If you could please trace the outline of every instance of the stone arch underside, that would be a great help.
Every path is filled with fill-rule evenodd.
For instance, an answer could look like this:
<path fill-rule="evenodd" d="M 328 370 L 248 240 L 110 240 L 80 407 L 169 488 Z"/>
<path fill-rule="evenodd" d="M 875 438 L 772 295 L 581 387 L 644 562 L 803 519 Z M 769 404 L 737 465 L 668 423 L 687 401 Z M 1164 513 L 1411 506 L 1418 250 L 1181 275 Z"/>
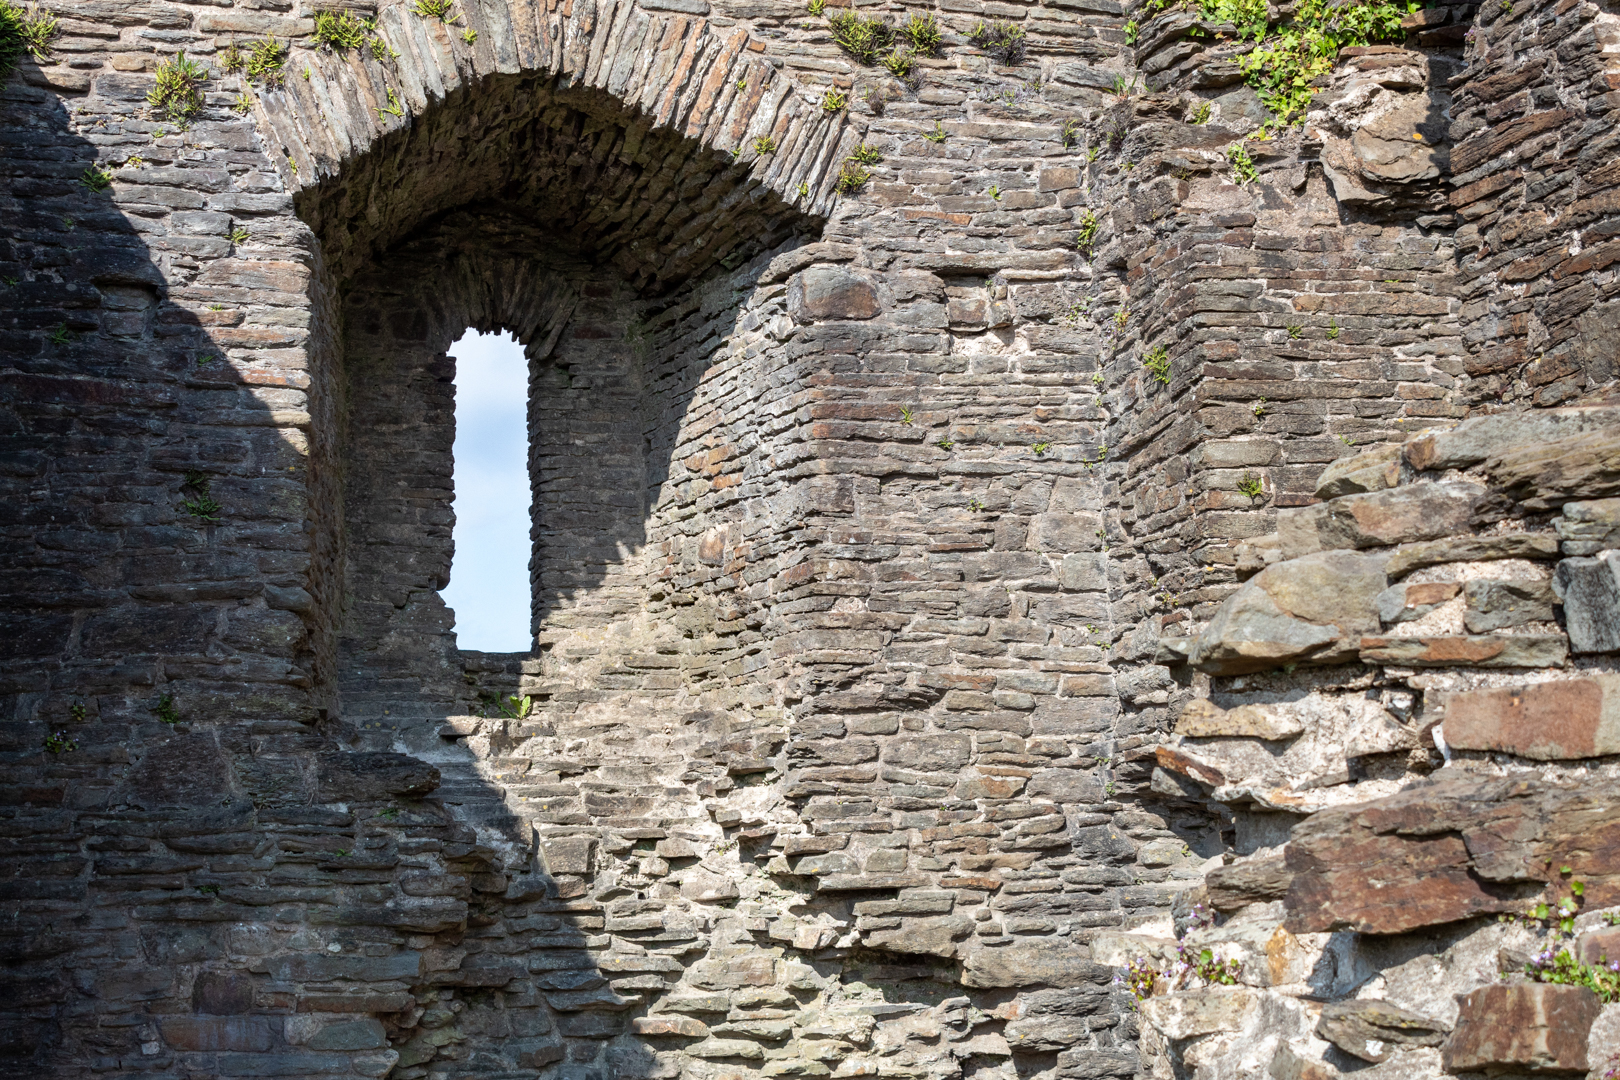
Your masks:
<path fill-rule="evenodd" d="M 441 716 L 472 699 L 449 638 L 449 616 L 435 592 L 448 580 L 451 386 L 444 349 L 466 327 L 513 329 L 531 362 L 537 620 L 564 595 L 590 586 L 648 542 L 643 520 L 678 439 L 674 429 L 711 353 L 732 328 L 716 320 L 730 304 L 713 298 L 715 276 L 813 235 L 817 222 L 788 206 L 751 173 L 684 137 L 658 131 L 596 91 L 561 91 L 534 78 L 496 76 L 430 110 L 412 126 L 388 134 L 336 176 L 300 193 L 297 206 L 320 240 L 326 281 L 341 305 L 335 325 L 316 333 L 315 410 L 332 421 L 315 429 L 317 471 L 341 479 L 347 524 L 319 546 L 332 560 L 319 574 L 345 578 L 343 589 L 316 590 L 331 601 L 320 621 L 328 640 L 347 621 L 337 684 L 368 685 L 369 713 L 397 714 L 427 690 Z M 360 656 L 384 663 L 418 688 L 383 690 Z"/>

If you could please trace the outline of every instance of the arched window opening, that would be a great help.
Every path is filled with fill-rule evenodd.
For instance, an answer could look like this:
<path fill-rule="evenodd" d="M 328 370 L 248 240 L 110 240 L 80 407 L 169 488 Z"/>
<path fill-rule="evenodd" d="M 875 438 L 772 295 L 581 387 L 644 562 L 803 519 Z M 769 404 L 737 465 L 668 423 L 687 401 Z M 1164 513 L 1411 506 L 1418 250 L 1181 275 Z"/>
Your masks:
<path fill-rule="evenodd" d="M 453 613 L 457 645 L 461 650 L 511 653 L 531 650 L 531 487 L 528 463 L 528 365 L 522 345 L 508 332 L 480 334 L 470 328 L 448 351 L 455 361 L 455 435 L 453 447 L 454 525 L 450 580 L 440 594 Z"/>

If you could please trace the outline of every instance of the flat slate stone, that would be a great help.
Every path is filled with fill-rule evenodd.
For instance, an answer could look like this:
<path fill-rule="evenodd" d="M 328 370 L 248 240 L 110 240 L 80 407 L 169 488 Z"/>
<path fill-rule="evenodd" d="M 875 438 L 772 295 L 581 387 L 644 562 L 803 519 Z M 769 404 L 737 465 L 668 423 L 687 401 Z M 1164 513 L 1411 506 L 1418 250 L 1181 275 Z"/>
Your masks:
<path fill-rule="evenodd" d="M 1504 447 L 1544 443 L 1620 423 L 1620 409 L 1610 406 L 1598 406 L 1497 413 L 1468 419 L 1449 431 L 1420 433 L 1405 444 L 1405 457 L 1415 470 L 1434 470 L 1464 467 L 1482 462 Z"/>
<path fill-rule="evenodd" d="M 1376 1063 L 1386 1060 L 1392 1049 L 1402 1046 L 1437 1046 L 1445 1040 L 1447 1029 L 1442 1023 L 1383 1001 L 1353 1000 L 1328 1004 L 1323 1007 L 1316 1028 L 1317 1035 L 1352 1055 L 1366 1061 Z"/>
<path fill-rule="evenodd" d="M 1540 1072 L 1585 1073 L 1590 1067 L 1587 1044 L 1590 1031 L 1602 1007 L 1596 995 L 1585 987 L 1530 983 L 1489 985 L 1476 990 L 1462 998 L 1457 1024 L 1442 1049 L 1443 1068 L 1452 1073 L 1486 1069 L 1495 1072 L 1511 1068 Z"/>
<path fill-rule="evenodd" d="M 1569 501 L 1620 492 L 1620 424 L 1548 442 L 1535 442 L 1502 448 L 1485 461 L 1484 468 L 1505 494 L 1532 510 L 1553 508 Z"/>
<path fill-rule="evenodd" d="M 1556 533 L 1510 533 L 1490 536 L 1461 536 L 1401 546 L 1389 556 L 1386 571 L 1391 579 L 1399 578 L 1414 570 L 1443 563 L 1489 561 L 1514 558 L 1533 559 L 1550 559 L 1558 557 L 1559 539 Z"/>
<path fill-rule="evenodd" d="M 1561 667 L 1567 660 L 1568 640 L 1561 635 L 1485 635 L 1448 637 L 1370 637 L 1361 639 L 1360 658 L 1367 663 L 1420 667 L 1470 667 L 1502 668 Z"/>
<path fill-rule="evenodd" d="M 1454 695 L 1446 702 L 1442 733 L 1447 744 L 1456 749 L 1503 752 L 1540 760 L 1572 760 L 1620 753 L 1620 675 L 1599 675 L 1588 678 L 1545 682 L 1527 686 L 1478 690 Z"/>
<path fill-rule="evenodd" d="M 1246 737 L 1272 741 L 1288 740 L 1302 734 L 1305 729 L 1298 717 L 1273 705 L 1246 705 L 1227 710 L 1220 709 L 1207 699 L 1198 698 L 1188 703 L 1177 723 L 1176 734 L 1188 737 Z"/>
<path fill-rule="evenodd" d="M 1292 556 L 1322 549 L 1371 548 L 1435 539 L 1469 532 L 1472 511 L 1486 493 L 1484 488 L 1471 483 L 1425 481 L 1394 488 L 1344 496 L 1322 505 L 1278 512 L 1278 528 L 1285 554 Z"/>

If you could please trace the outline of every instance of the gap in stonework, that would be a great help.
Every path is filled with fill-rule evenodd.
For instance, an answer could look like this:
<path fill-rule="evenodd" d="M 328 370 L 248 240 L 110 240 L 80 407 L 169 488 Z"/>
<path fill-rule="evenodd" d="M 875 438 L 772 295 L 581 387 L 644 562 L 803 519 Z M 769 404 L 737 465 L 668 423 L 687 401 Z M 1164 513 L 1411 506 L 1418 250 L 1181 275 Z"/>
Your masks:
<path fill-rule="evenodd" d="M 528 463 L 528 364 L 523 347 L 510 332 L 481 334 L 470 328 L 448 351 L 455 360 L 455 437 L 453 446 L 454 550 L 449 583 L 440 594 L 452 610 L 458 649 L 488 652 L 527 652 L 531 646 L 531 487 Z"/>

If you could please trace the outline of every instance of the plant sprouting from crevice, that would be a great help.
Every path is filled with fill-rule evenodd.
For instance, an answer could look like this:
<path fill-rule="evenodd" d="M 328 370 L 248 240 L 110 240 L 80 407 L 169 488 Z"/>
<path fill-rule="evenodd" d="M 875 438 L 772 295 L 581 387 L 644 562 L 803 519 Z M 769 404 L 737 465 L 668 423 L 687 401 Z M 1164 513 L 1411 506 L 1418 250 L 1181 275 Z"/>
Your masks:
<path fill-rule="evenodd" d="M 1226 156 L 1232 167 L 1233 174 L 1237 183 L 1241 185 L 1258 180 L 1259 174 L 1246 148 L 1240 143 L 1234 143 L 1227 148 Z"/>
<path fill-rule="evenodd" d="M 870 170 L 865 168 L 854 158 L 846 158 L 841 167 L 839 176 L 835 186 L 838 192 L 846 195 L 853 194 L 861 189 L 871 178 L 872 174 Z"/>
<path fill-rule="evenodd" d="M 921 14 L 913 14 L 898 27 L 898 34 L 906 40 L 916 54 L 929 57 L 937 56 L 942 45 L 943 36 L 941 28 L 932 12 Z"/>
<path fill-rule="evenodd" d="M 877 148 L 863 142 L 850 154 L 850 159 L 864 165 L 878 164 L 883 160 L 881 152 Z"/>
<path fill-rule="evenodd" d="M 157 65 L 154 84 L 147 94 L 147 102 L 156 117 L 185 125 L 199 112 L 203 104 L 202 86 L 208 79 L 208 70 L 181 52 Z"/>
<path fill-rule="evenodd" d="M 445 23 L 452 23 L 458 20 L 460 16 L 452 12 L 456 0 L 413 0 L 412 9 L 417 16 L 426 19 L 436 19 Z"/>
<path fill-rule="evenodd" d="M 1077 247 L 1089 260 L 1093 253 L 1100 222 L 1096 214 L 1091 209 L 1083 210 L 1079 223 L 1077 242 Z"/>
<path fill-rule="evenodd" d="M 399 55 L 377 32 L 377 20 L 358 17 L 348 10 L 332 12 L 317 12 L 314 17 L 314 42 L 317 47 L 340 53 L 353 49 L 365 49 L 378 61 L 395 59 Z"/>
<path fill-rule="evenodd" d="M 1141 362 L 1143 367 L 1155 381 L 1161 384 L 1170 384 L 1172 376 L 1170 360 L 1166 349 L 1162 346 L 1155 346 L 1143 354 Z"/>
<path fill-rule="evenodd" d="M 823 96 L 820 106 L 824 113 L 830 114 L 838 112 L 847 106 L 848 99 L 846 94 L 836 90 L 827 90 Z"/>
<path fill-rule="evenodd" d="M 41 13 L 36 6 L 25 11 L 23 7 L 8 0 L 0 0 L 0 82 L 9 77 L 19 60 L 26 54 L 39 63 L 49 62 L 51 58 L 52 44 L 60 31 L 56 18 L 48 13 Z"/>
<path fill-rule="evenodd" d="M 181 505 L 184 512 L 202 521 L 215 523 L 219 521 L 218 514 L 223 508 L 211 495 L 211 479 L 206 473 L 196 470 L 186 471 L 182 487 L 183 493 L 190 492 Z"/>
<path fill-rule="evenodd" d="M 1027 50 L 1027 39 L 1025 30 L 1015 23 L 1000 20 L 988 22 L 980 21 L 969 35 L 969 40 L 984 53 L 1000 64 L 1008 66 L 1018 65 L 1024 58 Z"/>
<path fill-rule="evenodd" d="M 835 43 L 853 58 L 866 65 L 875 65 L 894 43 L 895 30 L 881 18 L 860 15 L 853 11 L 844 11 L 828 16 L 828 23 Z"/>

